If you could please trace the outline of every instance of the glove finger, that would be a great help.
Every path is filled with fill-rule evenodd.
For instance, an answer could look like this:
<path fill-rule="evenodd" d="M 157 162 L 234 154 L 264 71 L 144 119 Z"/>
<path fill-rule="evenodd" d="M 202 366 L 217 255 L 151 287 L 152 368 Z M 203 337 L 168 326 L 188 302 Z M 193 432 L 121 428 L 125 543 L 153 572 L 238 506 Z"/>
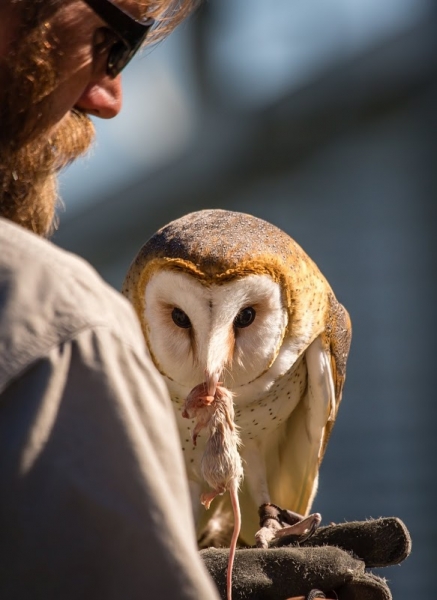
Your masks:
<path fill-rule="evenodd" d="M 247 549 L 241 549 L 236 552 L 233 574 L 233 599 L 274 600 L 296 596 L 306 596 L 313 589 L 329 590 L 339 588 L 356 576 L 364 575 L 364 565 L 362 561 L 355 559 L 341 549 L 332 547 L 302 548 Z M 210 548 L 199 552 L 224 599 L 226 596 L 226 572 L 229 549 Z"/>
<path fill-rule="evenodd" d="M 309 592 L 307 596 L 301 596 L 297 597 L 297 596 L 287 598 L 286 600 L 329 600 L 328 596 L 324 595 L 326 594 L 320 590 L 319 590 L 314 589 Z"/>
<path fill-rule="evenodd" d="M 382 567 L 397 564 L 407 558 L 411 551 L 411 538 L 408 530 L 405 525 L 400 519 L 392 517 L 359 522 L 351 522 L 319 528 L 310 539 L 305 542 L 304 546 L 318 546 L 326 544 L 340 547 L 345 550 L 352 552 L 364 561 L 367 567 Z"/>
<path fill-rule="evenodd" d="M 337 590 L 339 600 L 392 600 L 392 595 L 384 579 L 370 573 L 366 573 L 356 577 L 352 581 L 347 583 Z"/>

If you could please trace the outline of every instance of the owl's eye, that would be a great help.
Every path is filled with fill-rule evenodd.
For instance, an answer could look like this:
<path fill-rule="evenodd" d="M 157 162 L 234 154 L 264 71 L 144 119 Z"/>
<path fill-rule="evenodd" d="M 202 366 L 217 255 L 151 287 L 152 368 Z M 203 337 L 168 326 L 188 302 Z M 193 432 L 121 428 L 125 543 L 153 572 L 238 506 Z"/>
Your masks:
<path fill-rule="evenodd" d="M 256 310 L 252 307 L 246 307 L 240 311 L 237 315 L 234 320 L 234 326 L 237 328 L 243 328 L 247 327 L 252 324 L 254 320 L 256 315 Z"/>
<path fill-rule="evenodd" d="M 185 312 L 180 309 L 176 307 L 173 309 L 171 314 L 173 321 L 178 327 L 183 328 L 190 328 L 191 326 L 191 322 L 189 318 Z"/>

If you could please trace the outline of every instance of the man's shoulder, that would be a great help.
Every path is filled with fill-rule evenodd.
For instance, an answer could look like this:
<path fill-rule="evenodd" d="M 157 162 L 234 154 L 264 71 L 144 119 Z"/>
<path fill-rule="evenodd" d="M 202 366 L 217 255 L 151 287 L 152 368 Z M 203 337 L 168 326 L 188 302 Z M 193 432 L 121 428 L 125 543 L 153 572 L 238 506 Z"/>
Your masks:
<path fill-rule="evenodd" d="M 108 285 L 86 261 L 59 248 L 53 244 L 10 222 L 0 219 L 0 332 L 0 372 L 7 358 L 8 371 L 13 371 L 55 345 L 71 339 L 81 331 L 90 328 L 103 327 L 109 329 L 126 343 L 136 347 L 143 347 L 139 326 L 132 309 L 126 299 Z"/>

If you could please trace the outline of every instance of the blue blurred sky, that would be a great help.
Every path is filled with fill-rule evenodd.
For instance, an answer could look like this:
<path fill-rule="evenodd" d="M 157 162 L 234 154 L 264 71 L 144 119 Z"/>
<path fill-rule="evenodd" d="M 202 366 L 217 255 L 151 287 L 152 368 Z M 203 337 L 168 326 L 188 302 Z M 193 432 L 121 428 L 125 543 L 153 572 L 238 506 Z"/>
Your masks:
<path fill-rule="evenodd" d="M 212 5 L 215 17 L 209 32 L 210 62 L 217 92 L 231 105 L 242 110 L 252 110 L 268 104 L 284 93 L 305 83 L 329 65 L 361 53 L 369 47 L 410 27 L 432 6 L 431 0 L 283 0 L 222 0 Z M 186 147 L 200 126 L 202 109 L 192 68 L 189 23 L 183 25 L 166 41 L 146 50 L 132 62 L 124 75 L 124 104 L 122 113 L 115 119 L 106 123 L 96 118 L 97 140 L 91 153 L 84 159 L 77 162 L 61 176 L 61 194 L 67 207 L 64 219 L 77 213 L 85 205 L 96 201 L 111 189 L 123 188 L 126 181 L 164 166 Z"/>

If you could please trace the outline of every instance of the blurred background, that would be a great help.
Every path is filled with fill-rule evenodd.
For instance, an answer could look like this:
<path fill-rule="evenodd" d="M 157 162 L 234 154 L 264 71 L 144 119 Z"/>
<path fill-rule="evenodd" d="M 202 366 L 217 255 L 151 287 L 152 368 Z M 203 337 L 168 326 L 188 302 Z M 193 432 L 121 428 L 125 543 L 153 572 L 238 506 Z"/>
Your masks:
<path fill-rule="evenodd" d="M 316 262 L 353 318 L 354 333 L 342 406 L 321 471 L 319 491 L 314 508 L 322 513 L 325 523 L 395 515 L 403 519 L 413 534 L 413 554 L 403 565 L 379 571 L 389 580 L 395 600 L 435 597 L 436 499 L 437 394 L 434 384 L 436 289 L 435 230 L 437 179 L 437 12 L 434 0 L 211 0 L 163 43 L 145 51 L 126 70 L 124 110 L 114 121 L 97 123 L 98 140 L 91 155 L 69 169 L 61 178 L 61 193 L 67 206 L 54 242 L 90 260 L 106 280 L 119 289 L 128 266 L 141 246 L 157 228 L 188 212 L 204 208 L 223 208 L 251 213 L 276 224 L 292 236 Z"/>

